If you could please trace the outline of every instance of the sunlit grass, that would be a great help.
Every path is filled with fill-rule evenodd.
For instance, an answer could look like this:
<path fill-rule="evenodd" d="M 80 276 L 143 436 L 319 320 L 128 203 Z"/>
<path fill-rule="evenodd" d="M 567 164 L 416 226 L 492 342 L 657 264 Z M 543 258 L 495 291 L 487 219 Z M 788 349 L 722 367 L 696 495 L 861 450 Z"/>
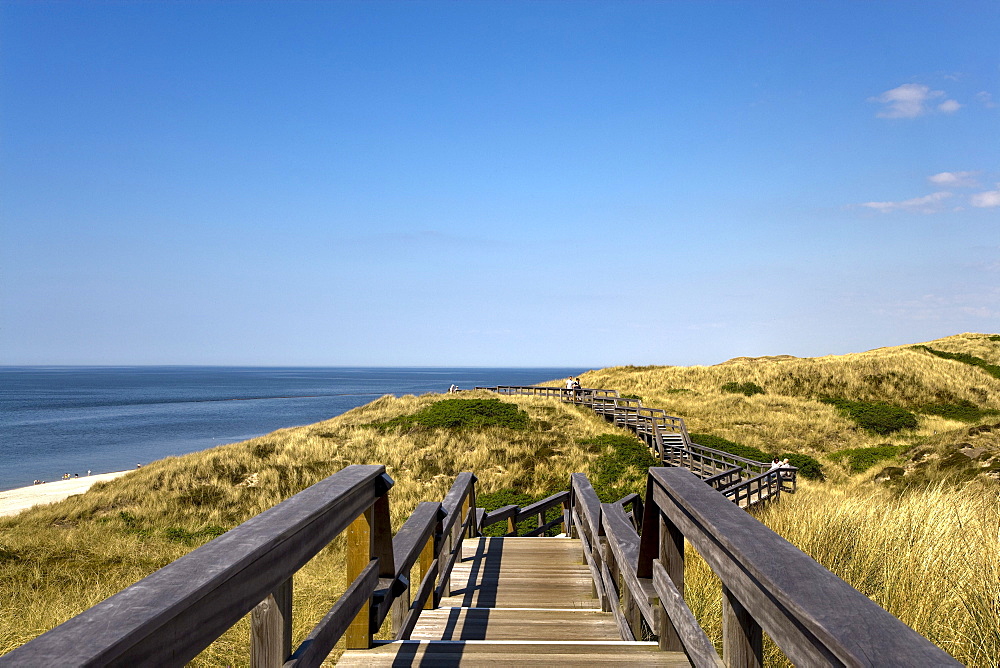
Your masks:
<path fill-rule="evenodd" d="M 442 499 L 459 472 L 475 471 L 483 494 L 511 487 L 533 496 L 567 488 L 571 472 L 586 471 L 601 449 L 577 442 L 608 433 L 626 434 L 585 409 L 551 400 L 511 397 L 503 400 L 518 404 L 532 418 L 528 430 L 500 428 L 455 431 L 420 427 L 384 432 L 364 425 L 414 413 L 443 398 L 439 395 L 385 397 L 323 423 L 283 430 L 248 441 L 158 461 L 119 479 L 93 487 L 89 493 L 0 520 L 0 588 L 5 596 L 0 611 L 0 653 L 7 652 L 167 564 L 207 540 L 185 538 L 214 527 L 231 528 L 350 464 L 384 464 L 396 483 L 390 493 L 393 526 L 398 527 L 420 501 Z M 294 642 L 300 641 L 343 590 L 343 547 L 338 539 L 294 578 Z M 195 663 L 199 665 L 244 665 L 248 660 L 248 624 L 244 621 L 217 641 Z M 496 398 L 491 393 L 469 393 L 462 397 Z"/>

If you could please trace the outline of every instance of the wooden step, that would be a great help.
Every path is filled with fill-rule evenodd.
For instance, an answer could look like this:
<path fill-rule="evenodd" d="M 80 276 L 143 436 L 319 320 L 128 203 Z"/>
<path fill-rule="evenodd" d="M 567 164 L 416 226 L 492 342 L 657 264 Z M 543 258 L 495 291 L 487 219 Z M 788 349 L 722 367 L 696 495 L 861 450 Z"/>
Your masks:
<path fill-rule="evenodd" d="M 589 571 L 583 562 L 581 543 L 576 539 L 545 537 L 526 538 L 486 538 L 468 539 L 463 542 L 463 560 L 457 563 L 452 571 L 450 596 L 443 597 L 440 605 L 444 607 L 511 608 L 591 608 L 598 607 L 592 595 L 593 587 Z"/>
<path fill-rule="evenodd" d="M 607 642 L 441 641 L 436 642 L 411 640 L 386 643 L 369 650 L 346 651 L 338 662 L 337 666 L 422 666 L 476 668 L 514 665 L 521 666 L 606 666 L 618 667 L 651 666 L 686 667 L 691 666 L 683 652 L 660 652 L 656 643 Z"/>
<path fill-rule="evenodd" d="M 618 641 L 622 638 L 612 614 L 596 609 L 440 608 L 423 612 L 410 638 L 414 640 L 505 640 Z"/>

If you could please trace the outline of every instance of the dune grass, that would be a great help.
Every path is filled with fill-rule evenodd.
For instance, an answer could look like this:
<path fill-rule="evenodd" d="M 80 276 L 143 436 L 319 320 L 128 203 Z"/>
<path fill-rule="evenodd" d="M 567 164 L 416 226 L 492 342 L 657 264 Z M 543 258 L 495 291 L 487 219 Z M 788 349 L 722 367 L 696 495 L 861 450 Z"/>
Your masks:
<path fill-rule="evenodd" d="M 586 386 L 615 388 L 686 419 L 689 431 L 737 442 L 766 453 L 805 453 L 821 459 L 827 482 L 800 481 L 800 492 L 760 511 L 762 521 L 969 666 L 992 666 L 1000 652 L 998 485 L 987 474 L 1000 478 L 1000 425 L 989 411 L 1000 410 L 1000 382 L 981 368 L 907 346 L 834 357 L 739 359 L 710 367 L 621 367 L 589 372 L 581 378 Z M 457 428 L 429 426 L 441 395 L 386 397 L 330 420 L 180 457 L 164 459 L 71 499 L 0 520 L 0 588 L 7 604 L 0 608 L 0 653 L 7 652 L 218 535 L 349 464 L 383 463 L 396 483 L 390 494 L 393 524 L 398 527 L 419 501 L 441 499 L 458 472 L 475 471 L 483 496 L 516 493 L 532 500 L 567 487 L 570 473 L 587 471 L 593 480 L 641 477 L 645 460 L 622 443 L 633 438 L 585 409 L 541 398 L 505 397 L 517 410 L 502 409 L 508 417 L 527 414 L 526 424 Z M 295 576 L 294 639 L 300 641 L 343 590 L 343 545 L 337 540 Z M 881 435 L 862 428 L 823 398 L 891 404 L 917 413 L 917 427 Z M 710 633 L 719 633 L 719 582 L 693 553 L 687 567 L 687 601 Z M 194 661 L 195 666 L 245 665 L 248 659 L 249 624 L 244 620 Z M 968 334 L 925 343 L 929 348 L 1000 363 L 1000 337 Z M 969 423 L 970 413 L 925 414 L 921 405 L 976 406 L 979 419 Z M 887 464 L 900 473 L 887 484 L 875 483 Z M 496 400 L 493 394 L 467 392 L 462 398 Z M 771 646 L 768 662 L 785 665 Z M 726 391 L 727 384 L 764 391 Z"/>
<path fill-rule="evenodd" d="M 965 421 L 948 415 L 918 414 L 916 428 L 904 428 L 887 435 L 860 428 L 845 412 L 821 399 L 887 404 L 919 413 L 922 407 L 948 405 L 961 406 L 972 405 L 984 410 L 984 420 L 1000 407 L 1000 381 L 978 367 L 943 358 L 908 345 L 852 354 L 815 358 L 739 358 L 712 366 L 674 367 L 615 367 L 587 372 L 580 378 L 587 387 L 610 387 L 642 397 L 645 404 L 685 418 L 689 431 L 710 434 L 768 452 L 800 452 L 818 457 L 845 448 L 875 447 L 886 443 L 910 447 L 942 431 L 965 428 Z M 982 334 L 965 334 L 926 343 L 932 349 L 971 354 L 986 360 L 1000 360 L 1000 342 Z M 722 388 L 752 384 L 763 389 L 762 393 L 735 394 Z"/>

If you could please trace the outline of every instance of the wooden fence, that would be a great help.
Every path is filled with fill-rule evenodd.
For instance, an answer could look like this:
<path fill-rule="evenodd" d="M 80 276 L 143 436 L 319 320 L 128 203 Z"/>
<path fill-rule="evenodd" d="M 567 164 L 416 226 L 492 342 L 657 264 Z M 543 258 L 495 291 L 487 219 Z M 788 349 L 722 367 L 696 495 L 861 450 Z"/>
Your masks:
<path fill-rule="evenodd" d="M 547 397 L 588 407 L 615 425 L 632 430 L 651 450 L 663 464 L 689 469 L 731 501 L 743 507 L 778 498 L 781 493 L 795 493 L 797 485 L 797 468 L 789 466 L 773 471 L 770 462 L 760 462 L 694 443 L 688 433 L 682 418 L 668 415 L 664 410 L 644 407 L 639 399 L 620 397 L 616 390 L 591 388 L 569 388 L 533 386 L 476 387 L 504 395 L 518 395 Z"/>

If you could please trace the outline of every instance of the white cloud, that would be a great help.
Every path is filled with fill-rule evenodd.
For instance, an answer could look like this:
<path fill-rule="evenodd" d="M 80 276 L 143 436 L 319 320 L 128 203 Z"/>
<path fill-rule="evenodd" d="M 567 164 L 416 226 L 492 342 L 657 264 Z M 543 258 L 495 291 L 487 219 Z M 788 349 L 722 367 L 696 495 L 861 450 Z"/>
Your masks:
<path fill-rule="evenodd" d="M 986 91 L 979 91 L 975 96 L 977 100 L 987 108 L 994 108 L 999 105 L 993 101 L 992 94 Z"/>
<path fill-rule="evenodd" d="M 977 172 L 971 171 L 962 171 L 960 172 L 942 172 L 928 177 L 928 181 L 934 184 L 941 186 L 957 188 L 970 187 L 975 187 L 979 185 L 975 178 Z"/>
<path fill-rule="evenodd" d="M 869 98 L 870 102 L 876 102 L 886 105 L 876 116 L 880 118 L 914 118 L 926 114 L 928 110 L 927 103 L 931 100 L 944 95 L 944 91 L 932 91 L 928 85 L 910 83 L 884 92 L 877 97 Z M 943 106 L 954 101 L 946 101 Z"/>
<path fill-rule="evenodd" d="M 928 214 L 937 212 L 941 210 L 941 203 L 952 196 L 952 193 L 945 191 L 939 191 L 926 196 L 895 202 L 869 202 L 861 205 L 876 210 L 883 213 L 888 213 L 894 211 L 900 211 L 924 213 Z"/>
<path fill-rule="evenodd" d="M 1000 190 L 993 190 L 975 194 L 970 197 L 970 204 L 975 207 L 984 208 L 1000 207 Z"/>
<path fill-rule="evenodd" d="M 938 110 L 944 113 L 953 113 L 960 109 L 962 105 L 955 100 L 949 99 L 938 105 Z"/>

